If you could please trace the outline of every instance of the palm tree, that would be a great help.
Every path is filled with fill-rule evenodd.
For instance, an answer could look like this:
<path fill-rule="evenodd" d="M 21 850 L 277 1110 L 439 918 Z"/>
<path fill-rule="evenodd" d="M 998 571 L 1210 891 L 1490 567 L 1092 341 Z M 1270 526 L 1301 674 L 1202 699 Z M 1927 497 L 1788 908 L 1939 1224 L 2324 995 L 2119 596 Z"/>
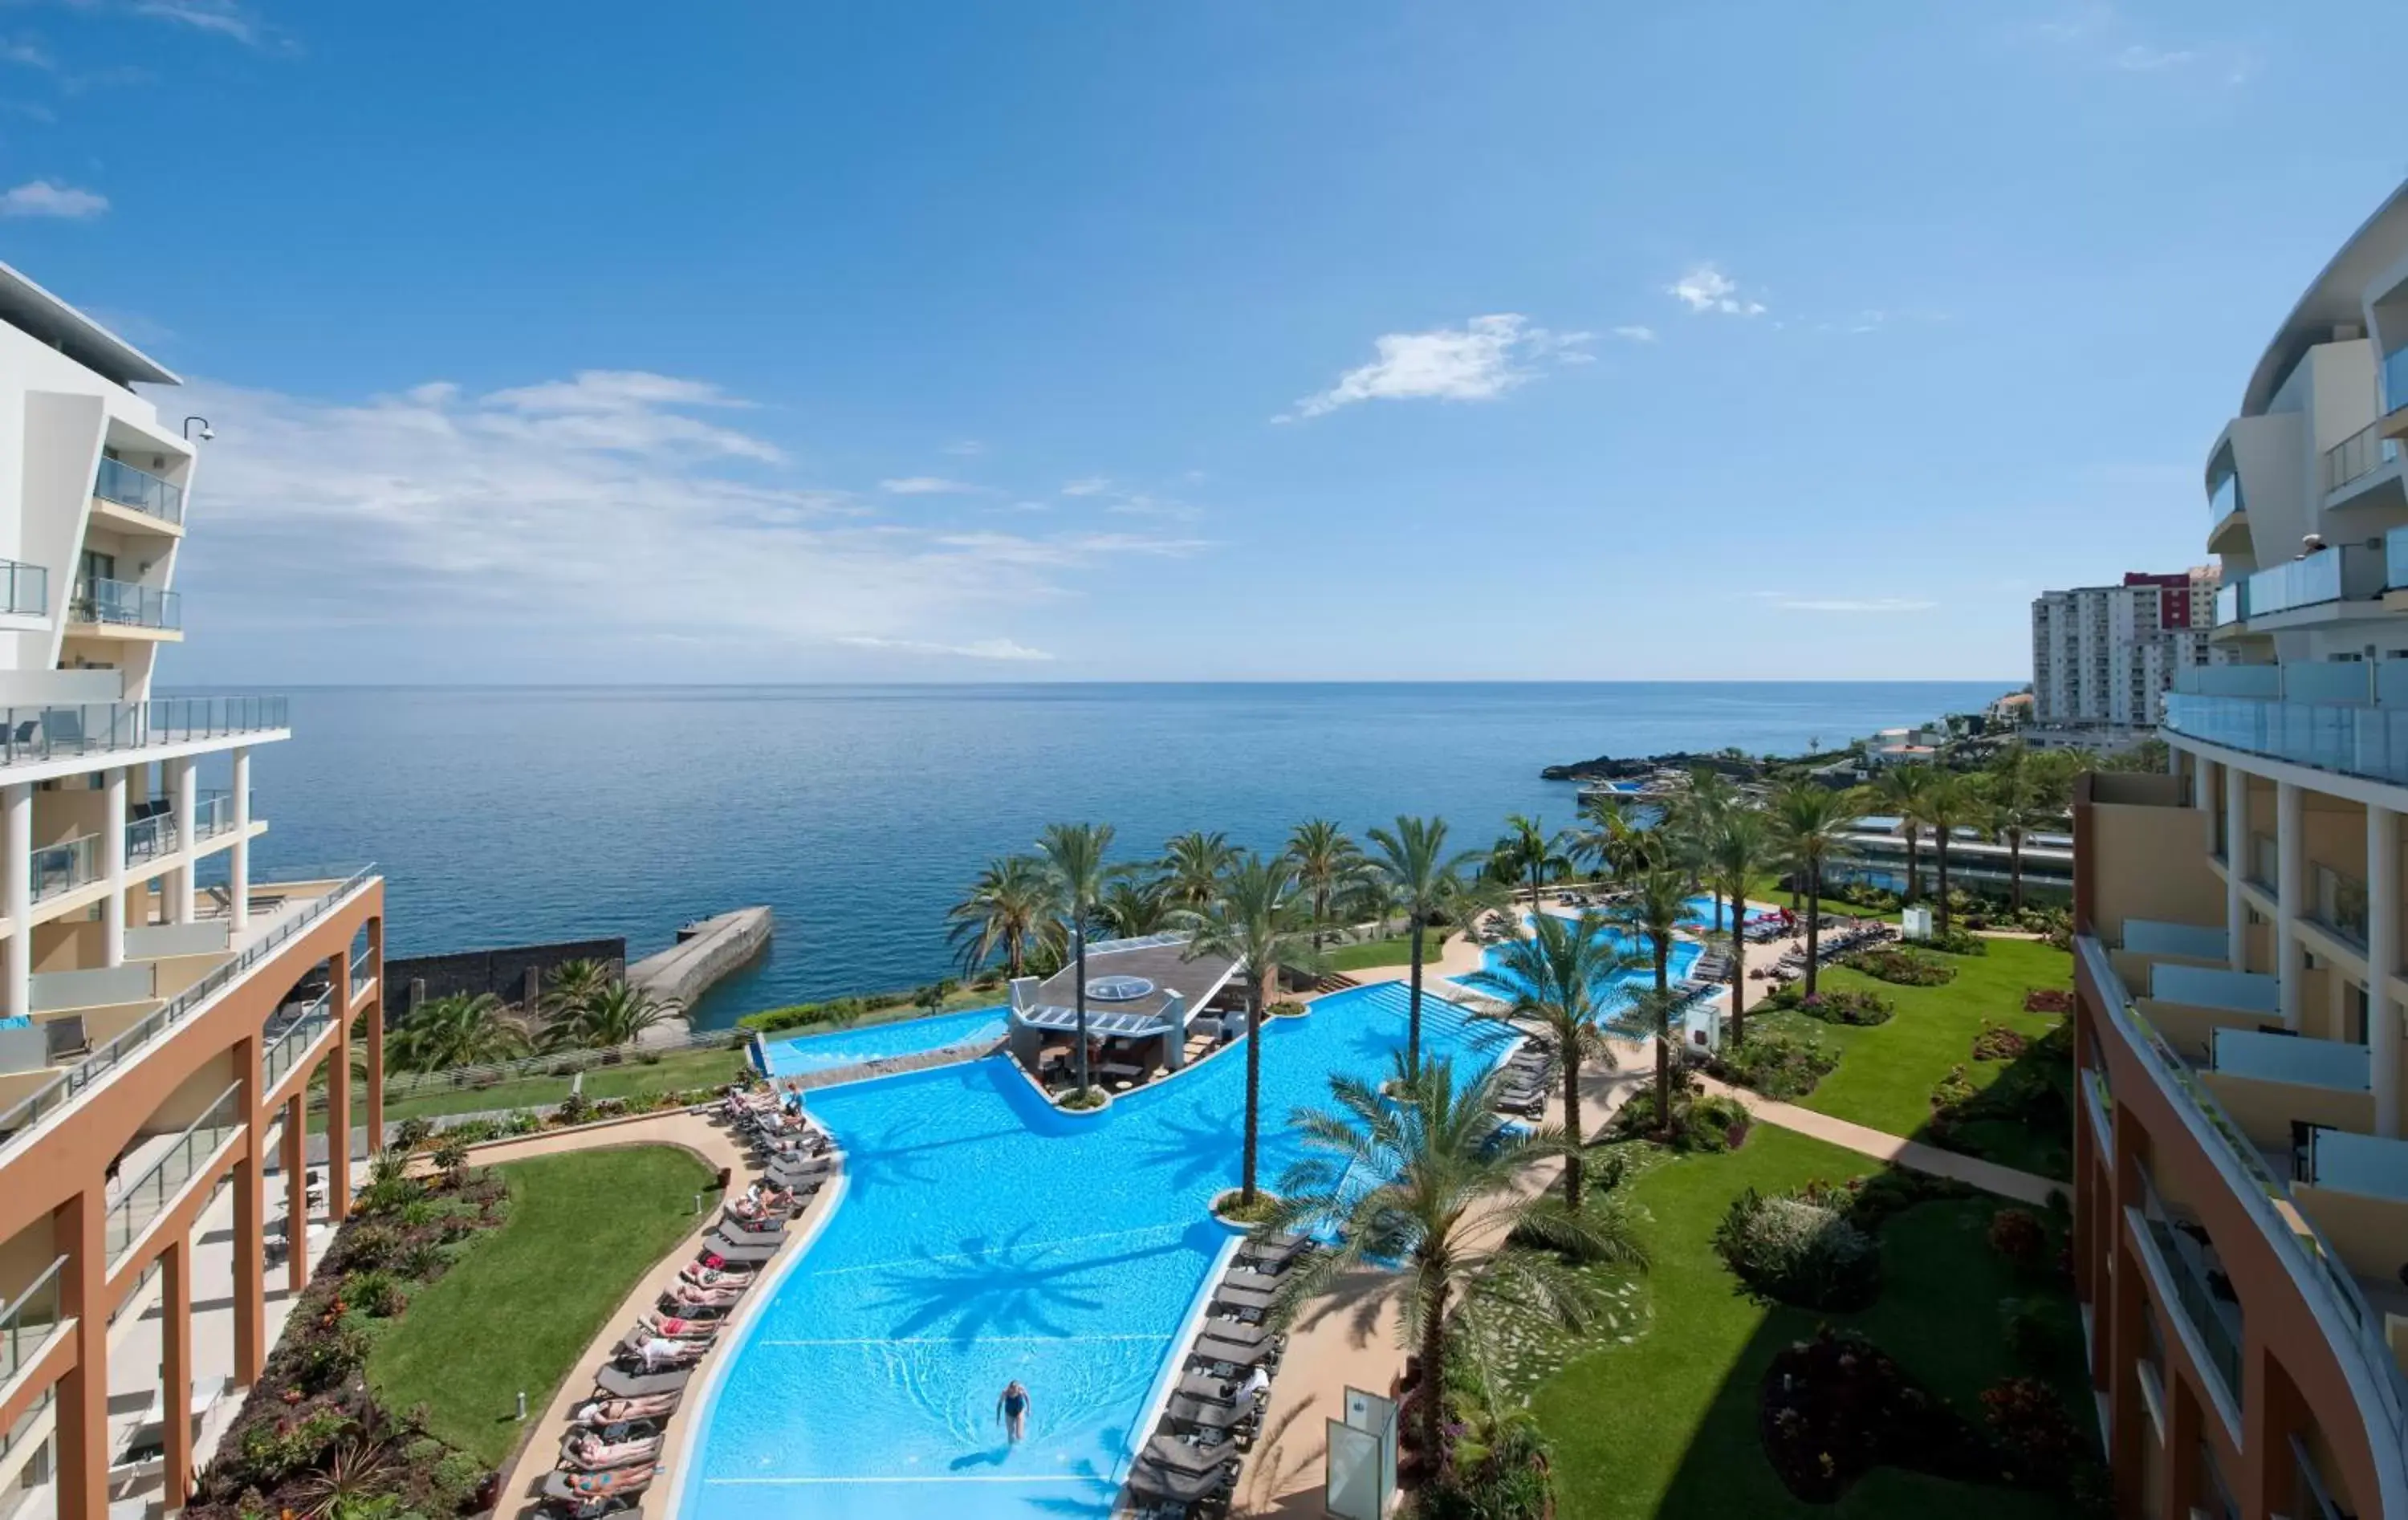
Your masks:
<path fill-rule="evenodd" d="M 528 1054 L 533 1042 L 527 1026 L 494 994 L 483 993 L 451 995 L 427 1000 L 407 1014 L 394 1030 L 387 1058 L 399 1069 L 432 1071 L 459 1066 L 494 1064 Z"/>
<path fill-rule="evenodd" d="M 1949 848 L 1953 829 L 1973 823 L 1982 808 L 1978 789 L 1970 777 L 1944 772 L 1934 779 L 1924 800 L 1925 815 L 1934 833 L 1934 844 L 1938 927 L 1944 933 L 1950 926 Z"/>
<path fill-rule="evenodd" d="M 1139 938 L 1162 932 L 1170 926 L 1172 909 L 1158 882 L 1122 877 L 1110 880 L 1097 905 L 1098 914 L 1114 938 Z"/>
<path fill-rule="evenodd" d="M 1257 1198 L 1258 1116 L 1262 1025 L 1278 990 L 1278 978 L 1283 968 L 1309 972 L 1318 969 L 1319 953 L 1313 942 L 1318 925 L 1307 897 L 1297 892 L 1294 863 L 1247 853 L 1221 877 L 1221 892 L 1203 908 L 1178 910 L 1178 921 L 1194 930 L 1187 955 L 1223 954 L 1241 962 L 1246 970 L 1246 1099 L 1242 1149 L 1241 1206 L 1251 1208 Z"/>
<path fill-rule="evenodd" d="M 1344 887 L 1364 870 L 1365 864 L 1361 850 L 1334 821 L 1313 818 L 1298 825 L 1293 829 L 1287 848 L 1288 858 L 1296 865 L 1299 885 L 1310 894 L 1316 922 L 1315 943 L 1320 945 L 1324 930 L 1332 921 L 1333 904 Z"/>
<path fill-rule="evenodd" d="M 1772 868 L 1778 858 L 1766 815 L 1756 808 L 1733 808 L 1721 814 L 1709 839 L 1706 853 L 1711 881 L 1733 901 L 1733 923 L 1730 937 L 1730 1041 L 1735 1044 L 1743 1039 L 1746 982 L 1745 903 L 1750 882 Z"/>
<path fill-rule="evenodd" d="M 682 1006 L 673 999 L 658 999 L 643 989 L 622 981 L 610 982 L 570 1019 L 552 1025 L 545 1031 L 547 1045 L 606 1049 L 636 1043 L 646 1031 L 681 1013 Z"/>
<path fill-rule="evenodd" d="M 1016 979 L 1025 973 L 1030 946 L 1049 934 L 1059 916 L 1053 882 L 1043 862 L 1027 854 L 992 858 L 965 897 L 947 911 L 955 925 L 950 939 L 959 950 L 966 971 L 975 971 L 1000 949 L 1008 976 Z"/>
<path fill-rule="evenodd" d="M 1651 861 L 1656 845 L 1652 832 L 1634 825 L 1625 805 L 1612 797 L 1594 793 L 1584 797 L 1579 809 L 1583 825 L 1571 833 L 1569 849 L 1573 857 L 1594 860 L 1606 875 L 1618 879 L 1638 873 Z"/>
<path fill-rule="evenodd" d="M 1039 841 L 1039 855 L 1051 882 L 1053 906 L 1066 921 L 1075 962 L 1075 1068 L 1078 1093 L 1082 1101 L 1091 1091 L 1088 1048 L 1086 937 L 1110 870 L 1103 859 L 1114 835 L 1111 825 L 1058 824 L 1047 825 Z"/>
<path fill-rule="evenodd" d="M 1984 784 L 1993 810 L 1991 833 L 2005 839 L 2010 849 L 2011 907 L 2019 914 L 2023 908 L 2022 849 L 2028 831 L 2049 816 L 2043 807 L 2043 779 L 2021 738 L 2002 746 L 1993 757 Z"/>
<path fill-rule="evenodd" d="M 1159 866 L 1159 883 L 1168 903 L 1173 909 L 1201 909 L 1218 894 L 1223 874 L 1237 861 L 1240 853 L 1224 833 L 1191 831 L 1166 841 L 1164 856 Z"/>
<path fill-rule="evenodd" d="M 552 968 L 548 986 L 539 1000 L 539 1010 L 545 1020 L 555 1023 L 571 1020 L 613 981 L 609 966 L 605 962 L 580 958 L 562 962 Z"/>
<path fill-rule="evenodd" d="M 1558 1051 L 1568 1145 L 1565 1174 L 1567 1207 L 1576 1212 L 1582 1205 L 1583 1170 L 1580 1078 L 1584 1059 L 1595 1058 L 1611 1070 L 1617 1063 L 1612 1048 L 1599 1032 L 1598 990 L 1628 963 L 1609 937 L 1606 918 L 1585 911 L 1574 925 L 1554 915 L 1541 915 L 1535 921 L 1533 938 L 1514 939 L 1500 947 L 1496 963 L 1460 980 L 1510 1004 L 1509 1017 L 1522 1017 L 1541 1025 Z"/>
<path fill-rule="evenodd" d="M 1577 1214 L 1523 1188 L 1521 1172 L 1537 1158 L 1566 1154 L 1570 1141 L 1556 1129 L 1525 1131 L 1496 1113 L 1502 1068 L 1457 1085 L 1451 1062 L 1440 1058 L 1416 1069 L 1400 1057 L 1384 1092 L 1356 1078 L 1332 1078 L 1333 1111 L 1297 1111 L 1289 1122 L 1310 1153 L 1281 1179 L 1281 1200 L 1260 1231 L 1334 1232 L 1338 1244 L 1285 1273 L 1274 1302 L 1273 1318 L 1290 1324 L 1304 1306 L 1349 1274 L 1369 1274 L 1374 1294 L 1396 1297 L 1420 1359 L 1420 1448 L 1432 1467 L 1443 1467 L 1443 1404 L 1451 1328 L 1477 1329 L 1495 1310 L 1541 1311 L 1575 1330 L 1586 1324 L 1596 1303 L 1588 1280 L 1539 1243 L 1584 1259 L 1645 1267 L 1647 1255 L 1624 1210 L 1602 1201 Z"/>
<path fill-rule="evenodd" d="M 1464 870 L 1481 858 L 1477 852 L 1464 852 L 1449 857 L 1445 849 L 1447 826 L 1443 819 L 1398 815 L 1393 830 L 1374 827 L 1367 835 L 1373 847 L 1370 867 L 1387 889 L 1388 902 L 1408 917 L 1410 939 L 1409 1028 L 1407 1066 L 1419 1069 L 1422 1017 L 1424 930 L 1458 909 L 1469 915 L 1456 920 L 1469 932 L 1482 907 L 1487 906 L 1487 896 L 1463 877 Z"/>
<path fill-rule="evenodd" d="M 1898 766 L 1885 772 L 1876 784 L 1873 796 L 1899 820 L 1897 827 L 1907 842 L 1907 881 L 1905 900 L 1912 904 L 1920 895 L 1919 858 L 1920 834 L 1928 822 L 1928 802 L 1933 782 L 1940 773 L 1931 766 L 1919 763 Z"/>
<path fill-rule="evenodd" d="M 1861 815 L 1857 793 L 1830 790 L 1807 780 L 1785 784 L 1773 796 L 1770 812 L 1777 844 L 1807 893 L 1807 933 L 1804 991 L 1811 996 L 1816 989 L 1823 872 L 1827 865 L 1847 855 L 1847 835 Z"/>
<path fill-rule="evenodd" d="M 1669 1126 L 1670 1089 L 1670 1061 L 1674 1040 L 1670 1028 L 1670 1011 L 1679 1004 L 1670 994 L 1669 972 L 1670 951 L 1695 883 L 1687 874 L 1673 867 L 1654 867 L 1634 881 L 1632 895 L 1609 912 L 1608 918 L 1633 939 L 1642 939 L 1648 942 L 1657 1000 L 1640 999 L 1656 1018 L 1652 1032 L 1656 1038 L 1656 1087 L 1659 1123 Z M 1627 1018 L 1617 1021 L 1629 1027 Z"/>
<path fill-rule="evenodd" d="M 1500 879 L 1527 878 L 1532 915 L 1539 914 L 1542 883 L 1549 872 L 1563 868 L 1567 836 L 1548 834 L 1540 820 L 1518 813 L 1508 816 L 1506 835 L 1496 845 L 1490 855 Z"/>
<path fill-rule="evenodd" d="M 1726 776 L 1713 767 L 1693 767 L 1688 788 L 1671 800 L 1658 831 L 1664 834 L 1669 850 L 1691 872 L 1706 879 L 1713 896 L 1712 928 L 1718 933 L 1723 927 L 1723 893 L 1706 870 L 1709 841 L 1720 818 L 1739 802 L 1737 790 Z"/>

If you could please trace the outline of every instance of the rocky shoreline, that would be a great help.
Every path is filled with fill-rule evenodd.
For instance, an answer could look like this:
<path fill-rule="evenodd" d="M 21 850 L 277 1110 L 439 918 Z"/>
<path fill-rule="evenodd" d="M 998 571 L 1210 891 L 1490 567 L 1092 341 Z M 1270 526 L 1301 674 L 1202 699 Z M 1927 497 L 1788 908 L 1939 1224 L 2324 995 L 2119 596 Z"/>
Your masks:
<path fill-rule="evenodd" d="M 1623 758 L 1602 755 L 1592 759 L 1541 767 L 1541 779 L 1551 781 L 1606 781 L 1641 780 L 1660 769 L 1711 767 L 1735 779 L 1753 779 L 1760 768 L 1757 762 L 1727 754 L 1675 752 L 1650 756 Z"/>

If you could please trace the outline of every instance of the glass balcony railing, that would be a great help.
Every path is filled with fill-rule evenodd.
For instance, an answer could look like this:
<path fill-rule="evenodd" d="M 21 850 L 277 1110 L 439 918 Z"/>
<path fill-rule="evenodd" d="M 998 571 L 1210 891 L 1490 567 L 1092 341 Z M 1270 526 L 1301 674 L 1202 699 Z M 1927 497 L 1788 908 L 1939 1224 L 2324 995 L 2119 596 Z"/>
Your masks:
<path fill-rule="evenodd" d="M 2248 611 L 2246 594 L 2249 587 L 2244 580 L 2221 587 L 2216 594 L 2214 604 L 2214 625 L 2218 627 L 2245 621 Z"/>
<path fill-rule="evenodd" d="M 2344 594 L 2344 552 L 2337 545 L 2255 573 L 2247 579 L 2243 615 L 2250 619 L 2340 600 Z"/>
<path fill-rule="evenodd" d="M 2276 890 L 2279 881 L 2279 851 L 2275 838 L 2267 834 L 2254 833 L 2249 838 L 2249 851 L 2244 879 L 2271 893 Z"/>
<path fill-rule="evenodd" d="M 31 852 L 32 899 L 38 903 L 99 879 L 101 868 L 100 834 L 91 833 L 50 846 Z"/>
<path fill-rule="evenodd" d="M 2210 493 L 2210 509 L 2211 525 L 2222 523 L 2226 518 L 2244 509 L 2237 474 L 2227 473 L 2220 478 Z"/>
<path fill-rule="evenodd" d="M 330 987 L 299 1012 L 273 1019 L 266 1031 L 267 1044 L 262 1057 L 264 1085 L 271 1088 L 306 1055 L 314 1042 L 334 1022 Z"/>
<path fill-rule="evenodd" d="M 2324 865 L 2314 865 L 2312 871 L 2312 915 L 2338 937 L 2363 949 L 2367 943 L 2369 901 L 2366 882 Z"/>
<path fill-rule="evenodd" d="M 2164 726 L 2172 732 L 2217 745 L 2334 772 L 2408 785 L 2408 709 L 2176 693 L 2166 696 Z"/>
<path fill-rule="evenodd" d="M 2381 392 L 2386 415 L 2408 409 L 2408 346 L 2386 355 L 2380 365 Z"/>
<path fill-rule="evenodd" d="M 282 920 L 269 932 L 129 1029 L 125 1030 L 46 1085 L 0 1113 L 0 1154 L 31 1126 L 64 1108 L 118 1067 L 136 1058 L 153 1040 L 208 1003 L 213 997 L 366 886 L 375 876 L 371 866 L 353 872 L 321 897 Z"/>
<path fill-rule="evenodd" d="M 89 578 L 77 581 L 69 617 L 81 623 L 180 630 L 180 597 L 176 592 L 101 578 Z"/>
<path fill-rule="evenodd" d="M 182 520 L 184 492 L 181 487 L 116 459 L 104 457 L 100 464 L 94 486 L 95 496 L 179 525 Z"/>
<path fill-rule="evenodd" d="M 125 830 L 125 856 L 129 865 L 141 863 L 174 852 L 177 848 L 177 837 L 172 813 L 155 812 L 127 824 Z"/>
<path fill-rule="evenodd" d="M 2399 441 L 2380 436 L 2381 423 L 2371 423 L 2324 454 L 2324 489 L 2329 493 L 2371 475 L 2399 458 Z"/>
<path fill-rule="evenodd" d="M 106 1225 L 108 1260 L 114 1265 L 142 1234 L 151 1222 L 166 1212 L 183 1189 L 224 1143 L 243 1126 L 239 1105 L 241 1083 L 231 1083 L 207 1111 L 194 1121 L 148 1171 L 124 1188 L 109 1210 Z"/>
<path fill-rule="evenodd" d="M 5 1388 L 55 1331 L 62 1318 L 62 1281 L 67 1258 L 61 1255 L 36 1281 L 13 1300 L 0 1307 L 0 1388 Z"/>
<path fill-rule="evenodd" d="M 47 613 L 48 570 L 43 566 L 0 559 L 0 612 L 15 615 L 41 616 Z"/>
<path fill-rule="evenodd" d="M 2208 1352 L 2208 1359 L 2223 1380 L 2229 1406 L 2238 1410 L 2243 1387 L 2241 1352 L 2243 1321 L 2241 1308 L 2227 1281 L 2221 1294 L 2212 1285 L 2224 1276 L 2201 1230 L 2189 1221 L 2178 1222 L 2168 1214 L 2153 1187 L 2143 1183 L 2143 1217 L 2150 1239 L 2164 1264 L 2181 1311 Z"/>
<path fill-rule="evenodd" d="M 280 695 L 207 698 L 193 697 L 161 698 L 149 701 L 0 708 L 0 766 L 287 728 L 289 724 L 289 699 Z"/>

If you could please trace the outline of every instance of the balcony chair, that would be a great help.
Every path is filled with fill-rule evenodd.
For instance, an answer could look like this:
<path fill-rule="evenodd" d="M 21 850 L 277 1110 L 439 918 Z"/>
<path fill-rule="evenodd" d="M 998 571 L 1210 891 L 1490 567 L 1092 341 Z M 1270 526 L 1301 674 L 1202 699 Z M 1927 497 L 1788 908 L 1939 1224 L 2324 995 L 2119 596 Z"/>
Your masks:
<path fill-rule="evenodd" d="M 79 1015 L 65 1015 L 43 1023 L 42 1026 L 46 1042 L 46 1058 L 51 1064 L 90 1054 L 91 1047 L 83 1018 Z"/>

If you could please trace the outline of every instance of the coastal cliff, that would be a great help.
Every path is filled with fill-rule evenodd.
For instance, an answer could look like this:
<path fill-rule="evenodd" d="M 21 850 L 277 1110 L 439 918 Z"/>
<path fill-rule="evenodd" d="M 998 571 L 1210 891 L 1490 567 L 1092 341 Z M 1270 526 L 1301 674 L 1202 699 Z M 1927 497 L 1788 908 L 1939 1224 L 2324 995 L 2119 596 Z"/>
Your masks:
<path fill-rule="evenodd" d="M 1640 780 L 1659 769 L 1710 767 L 1734 778 L 1753 778 L 1760 768 L 1756 762 L 1725 753 L 1702 753 L 1677 752 L 1650 756 L 1621 758 L 1602 755 L 1592 759 L 1544 767 L 1540 773 L 1543 781 L 1599 781 Z"/>

